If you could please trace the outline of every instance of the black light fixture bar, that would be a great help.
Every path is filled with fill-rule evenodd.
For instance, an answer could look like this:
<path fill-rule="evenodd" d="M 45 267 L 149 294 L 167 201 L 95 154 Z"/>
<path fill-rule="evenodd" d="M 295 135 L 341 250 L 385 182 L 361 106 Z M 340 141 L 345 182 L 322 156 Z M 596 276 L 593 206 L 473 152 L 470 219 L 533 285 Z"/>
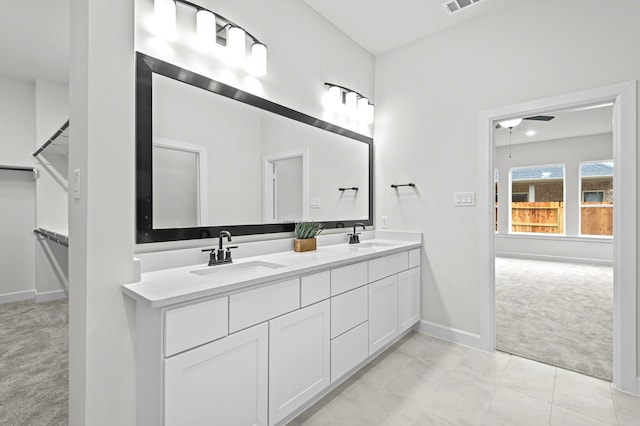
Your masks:
<path fill-rule="evenodd" d="M 220 20 L 224 22 L 224 25 L 221 25 L 222 28 L 227 28 L 225 27 L 231 26 L 242 29 L 245 33 L 248 36 L 256 43 L 263 44 L 266 48 L 266 44 L 262 43 L 259 39 L 249 32 L 243 27 L 239 25 L 225 17 L 211 10 L 191 2 L 186 0 L 173 0 L 177 3 L 175 4 L 179 3 L 195 9 L 199 11 L 203 10 L 212 13 L 216 17 L 216 21 Z M 222 39 L 226 41 L 226 37 Z"/>

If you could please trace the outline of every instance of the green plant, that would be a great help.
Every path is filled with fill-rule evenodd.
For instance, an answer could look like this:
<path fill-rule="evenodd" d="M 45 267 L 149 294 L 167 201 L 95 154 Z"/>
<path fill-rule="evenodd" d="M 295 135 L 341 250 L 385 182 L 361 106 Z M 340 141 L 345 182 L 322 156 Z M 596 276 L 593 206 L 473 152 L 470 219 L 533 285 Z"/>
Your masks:
<path fill-rule="evenodd" d="M 322 232 L 324 225 L 316 222 L 308 221 L 308 222 L 305 221 L 296 223 L 294 231 L 295 237 L 297 239 L 309 239 L 314 238 Z"/>

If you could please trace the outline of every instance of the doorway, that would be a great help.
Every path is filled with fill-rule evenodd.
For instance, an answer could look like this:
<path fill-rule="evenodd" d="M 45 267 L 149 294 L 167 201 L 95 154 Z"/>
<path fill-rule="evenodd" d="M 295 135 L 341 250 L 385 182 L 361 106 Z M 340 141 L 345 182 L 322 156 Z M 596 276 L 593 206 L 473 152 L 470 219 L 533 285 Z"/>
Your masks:
<path fill-rule="evenodd" d="M 264 203 L 263 218 L 265 223 L 297 222 L 308 218 L 308 150 L 303 150 L 277 153 L 264 156 L 264 178 L 263 193 Z"/>
<path fill-rule="evenodd" d="M 486 260 L 480 263 L 481 319 L 481 345 L 485 350 L 494 351 L 496 347 L 495 304 L 495 266 L 493 261 L 495 254 L 495 222 L 494 218 L 495 198 L 495 143 L 493 133 L 496 122 L 510 118 L 530 116 L 551 110 L 561 110 L 608 102 L 613 102 L 613 159 L 616 165 L 614 172 L 616 187 L 614 202 L 617 208 L 614 213 L 614 244 L 613 363 L 613 383 L 621 390 L 638 394 L 636 358 L 637 350 L 636 293 L 636 82 L 632 81 L 508 106 L 479 113 L 479 175 L 481 184 L 478 190 L 479 221 L 482 227 L 479 240 L 479 251 Z"/>
<path fill-rule="evenodd" d="M 496 179 L 495 289 L 496 299 L 496 349 L 505 352 L 610 381 L 612 377 L 613 250 L 613 213 L 612 107 L 609 102 L 561 111 L 549 111 L 530 117 L 497 125 L 494 131 Z"/>

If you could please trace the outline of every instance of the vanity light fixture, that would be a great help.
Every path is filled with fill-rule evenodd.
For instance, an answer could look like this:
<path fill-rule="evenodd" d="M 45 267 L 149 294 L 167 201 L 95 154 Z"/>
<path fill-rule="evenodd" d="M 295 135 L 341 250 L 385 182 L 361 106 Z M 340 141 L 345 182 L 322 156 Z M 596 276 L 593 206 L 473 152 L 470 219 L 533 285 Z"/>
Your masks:
<path fill-rule="evenodd" d="M 372 124 L 374 116 L 374 105 L 369 102 L 369 99 L 359 93 L 345 87 L 331 83 L 324 83 L 328 89 L 328 93 L 330 107 L 336 112 L 347 116 L 364 124 Z"/>
<path fill-rule="evenodd" d="M 186 0 L 154 0 L 154 22 L 155 32 L 160 36 L 168 40 L 173 40 L 177 36 L 176 22 L 177 8 L 178 4 L 186 6 L 196 11 L 196 32 L 198 47 L 214 51 L 217 45 L 222 45 L 225 57 L 230 64 L 242 66 L 253 75 L 259 77 L 266 75 L 267 71 L 267 46 L 240 26 L 226 18 L 203 7 Z M 251 45 L 249 55 L 247 51 L 247 45 Z"/>

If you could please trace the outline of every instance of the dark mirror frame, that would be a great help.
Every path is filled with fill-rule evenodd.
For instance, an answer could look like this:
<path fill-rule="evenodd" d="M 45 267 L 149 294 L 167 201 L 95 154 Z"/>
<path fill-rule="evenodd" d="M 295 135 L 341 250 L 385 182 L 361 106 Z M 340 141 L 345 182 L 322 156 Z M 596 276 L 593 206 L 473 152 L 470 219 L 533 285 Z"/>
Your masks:
<path fill-rule="evenodd" d="M 373 224 L 373 138 L 368 137 L 294 110 L 185 69 L 136 51 L 136 243 L 146 243 L 211 238 L 217 238 L 221 230 L 228 230 L 233 235 L 246 235 L 293 232 L 294 223 L 230 225 L 221 225 L 202 227 L 174 228 L 153 229 L 152 168 L 152 143 L 153 139 L 152 112 L 152 75 L 155 73 L 202 89 L 311 126 L 344 136 L 348 138 L 368 144 L 369 163 L 368 220 L 339 220 L 322 222 L 327 229 L 351 227 L 357 223 L 362 223 L 369 226 Z"/>

